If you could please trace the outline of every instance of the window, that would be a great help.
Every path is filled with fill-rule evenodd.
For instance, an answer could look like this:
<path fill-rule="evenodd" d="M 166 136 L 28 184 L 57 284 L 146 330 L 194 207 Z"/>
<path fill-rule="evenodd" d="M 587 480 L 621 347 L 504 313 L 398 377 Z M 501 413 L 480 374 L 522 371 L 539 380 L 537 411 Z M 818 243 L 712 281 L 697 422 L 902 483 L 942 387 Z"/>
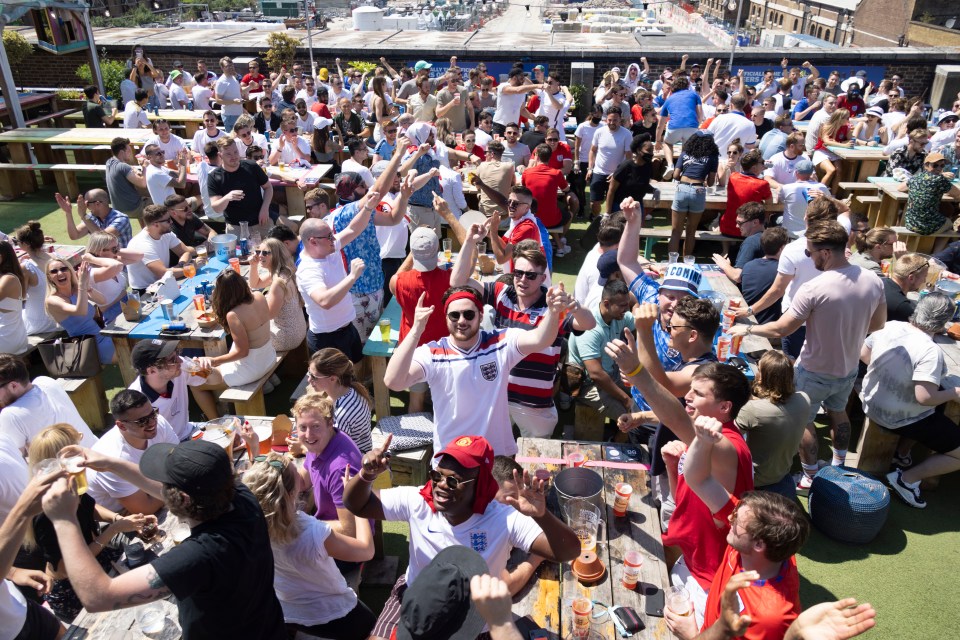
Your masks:
<path fill-rule="evenodd" d="M 794 19 L 793 30 L 795 32 L 797 31 L 798 27 L 799 24 L 797 19 Z"/>
<path fill-rule="evenodd" d="M 825 32 L 824 39 L 828 41 L 830 41 L 831 35 L 830 29 L 827 29 Z"/>

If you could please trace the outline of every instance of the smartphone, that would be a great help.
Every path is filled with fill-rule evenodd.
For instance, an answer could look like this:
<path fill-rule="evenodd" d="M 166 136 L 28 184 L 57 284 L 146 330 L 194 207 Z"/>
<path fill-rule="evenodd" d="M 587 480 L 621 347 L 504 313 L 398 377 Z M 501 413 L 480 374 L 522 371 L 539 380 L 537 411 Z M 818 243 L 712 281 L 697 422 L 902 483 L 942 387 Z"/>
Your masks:
<path fill-rule="evenodd" d="M 550 636 L 549 631 L 542 629 L 534 629 L 529 632 L 529 636 L 530 640 L 549 640 Z"/>
<path fill-rule="evenodd" d="M 645 613 L 649 616 L 662 617 L 664 616 L 663 611 L 665 604 L 665 597 L 663 589 L 655 589 L 652 593 L 650 592 L 645 593 L 644 601 L 645 603 Z"/>

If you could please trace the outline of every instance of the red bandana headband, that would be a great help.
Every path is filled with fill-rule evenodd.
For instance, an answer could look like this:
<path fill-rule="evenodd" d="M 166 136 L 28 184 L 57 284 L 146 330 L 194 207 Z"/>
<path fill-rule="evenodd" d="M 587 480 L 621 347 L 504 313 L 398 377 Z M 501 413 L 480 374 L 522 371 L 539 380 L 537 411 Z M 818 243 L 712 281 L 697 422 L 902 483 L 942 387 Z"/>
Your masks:
<path fill-rule="evenodd" d="M 482 311 L 483 307 L 483 303 L 475 293 L 472 291 L 459 291 L 451 295 L 447 300 L 444 306 L 444 313 L 447 313 L 451 304 L 456 301 L 464 299 L 469 300 L 477 307 L 477 309 Z"/>

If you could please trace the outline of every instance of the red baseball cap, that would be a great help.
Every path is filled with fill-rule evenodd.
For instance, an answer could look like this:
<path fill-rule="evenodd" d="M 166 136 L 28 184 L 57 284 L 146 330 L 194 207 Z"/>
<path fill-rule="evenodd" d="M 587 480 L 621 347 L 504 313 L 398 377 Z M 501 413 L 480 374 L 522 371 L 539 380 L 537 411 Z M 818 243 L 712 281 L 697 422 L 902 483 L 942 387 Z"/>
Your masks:
<path fill-rule="evenodd" d="M 492 467 L 494 456 L 493 449 L 487 440 L 481 436 L 463 435 L 454 439 L 442 450 L 433 457 L 438 458 L 445 455 L 451 456 L 465 468 L 474 468 L 481 467 L 488 468 Z"/>

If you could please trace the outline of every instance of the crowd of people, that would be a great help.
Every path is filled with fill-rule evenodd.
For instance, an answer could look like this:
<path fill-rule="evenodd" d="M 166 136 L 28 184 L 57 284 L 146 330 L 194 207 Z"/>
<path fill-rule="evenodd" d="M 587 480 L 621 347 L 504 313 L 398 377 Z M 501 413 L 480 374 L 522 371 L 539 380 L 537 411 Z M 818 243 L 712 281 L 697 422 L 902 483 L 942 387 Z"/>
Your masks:
<path fill-rule="evenodd" d="M 904 225 L 918 234 L 937 234 L 952 225 L 960 144 L 959 103 L 931 123 L 896 74 L 878 84 L 784 60 L 754 87 L 713 59 L 652 73 L 648 61 L 605 72 L 588 105 L 578 105 L 558 73 L 517 65 L 498 79 L 456 60 L 440 75 L 425 60 L 397 71 L 383 57 L 374 70 L 281 68 L 264 75 L 256 60 L 241 78 L 227 57 L 217 76 L 200 60 L 193 75 L 176 66 L 166 79 L 137 44 L 123 88 L 123 126 L 153 128 L 138 166 L 128 139 L 113 140 L 104 188 L 57 200 L 72 242 L 90 238 L 76 268 L 43 250 L 50 240 L 37 221 L 8 231 L 0 241 L 0 563 L 7 574 L 0 612 L 10 637 L 57 638 L 80 609 L 111 610 L 175 596 L 185 636 L 283 637 L 297 631 L 332 638 L 453 637 L 447 624 L 475 604 L 493 638 L 519 638 L 508 605 L 544 562 L 569 562 L 581 551 L 575 532 L 546 508 L 546 484 L 516 464 L 517 436 L 551 438 L 571 398 L 608 420 L 608 436 L 648 447 L 664 545 L 680 550 L 669 580 L 691 593 L 695 616 L 664 615 L 677 638 L 849 638 L 873 626 L 873 609 L 848 599 L 801 609 L 796 556 L 809 536 L 808 518 L 797 499 L 823 465 L 844 465 L 852 436 L 848 400 L 859 397 L 867 419 L 900 438 L 887 483 L 906 504 L 923 509 L 920 481 L 960 469 L 960 431 L 943 409 L 959 397 L 935 340 L 957 312 L 953 298 L 928 288 L 932 258 L 908 251 L 893 228 L 873 227 L 839 195 L 839 157 L 829 148 L 857 143 L 885 148 L 885 170 L 908 194 Z M 29 336 L 61 330 L 72 336 L 94 335 L 101 363 L 115 363 L 113 344 L 99 329 L 117 318 L 130 292 L 144 293 L 164 278 L 182 279 L 216 234 L 242 232 L 252 240 L 248 275 L 227 268 L 216 277 L 211 312 L 233 341 L 225 355 L 189 357 L 175 340 L 141 340 L 130 354 L 137 379 L 111 399 L 111 429 L 94 435 L 55 380 L 29 374 Z M 239 478 L 221 447 L 191 439 L 200 420 L 219 417 L 216 391 L 264 378 L 278 355 L 305 342 L 311 355 L 306 373 L 309 390 L 290 410 L 296 426 L 286 452 L 258 456 Z M 407 412 L 432 412 L 434 460 L 425 487 L 373 488 L 390 463 L 390 438 L 375 448 L 362 351 L 392 297 L 400 308 L 399 340 L 383 376 L 388 389 L 408 392 Z M 683 259 L 660 266 L 642 257 L 638 242 L 669 186 L 669 254 L 695 256 L 697 229 L 714 225 L 729 242 L 706 262 L 739 288 L 743 300 L 730 327 L 706 291 L 706 268 Z M 408 522 L 410 564 L 378 612 L 357 597 L 351 576 L 373 555 L 373 520 Z M 117 577 L 106 573 L 121 540 L 154 525 L 163 508 L 190 525 L 191 537 L 158 558 Z M 292 220 L 265 166 L 335 164 L 333 184 L 302 186 L 306 215 Z M 776 346 L 758 358 L 752 385 L 741 369 L 720 361 L 715 344 L 721 334 L 767 338 Z M 147 112 L 165 107 L 203 110 L 204 127 L 188 142 Z M 91 479 L 82 497 L 65 474 L 45 464 L 63 452 L 81 456 Z M 89 87 L 85 126 L 110 126 L 120 117 Z M 581 264 L 559 263 L 573 251 L 569 228 L 576 217 L 589 221 Z M 936 254 L 949 275 L 960 272 L 960 242 Z M 819 460 L 819 415 L 830 426 L 831 459 Z M 720 213 L 707 210 L 707 194 L 727 197 Z M 506 568 L 513 547 L 528 554 L 523 564 Z M 255 452 L 258 437 L 247 425 L 239 436 Z M 914 464 L 915 442 L 935 452 Z M 459 250 L 451 265 L 441 246 L 448 240 Z M 569 292 L 557 272 L 578 274 Z"/>

